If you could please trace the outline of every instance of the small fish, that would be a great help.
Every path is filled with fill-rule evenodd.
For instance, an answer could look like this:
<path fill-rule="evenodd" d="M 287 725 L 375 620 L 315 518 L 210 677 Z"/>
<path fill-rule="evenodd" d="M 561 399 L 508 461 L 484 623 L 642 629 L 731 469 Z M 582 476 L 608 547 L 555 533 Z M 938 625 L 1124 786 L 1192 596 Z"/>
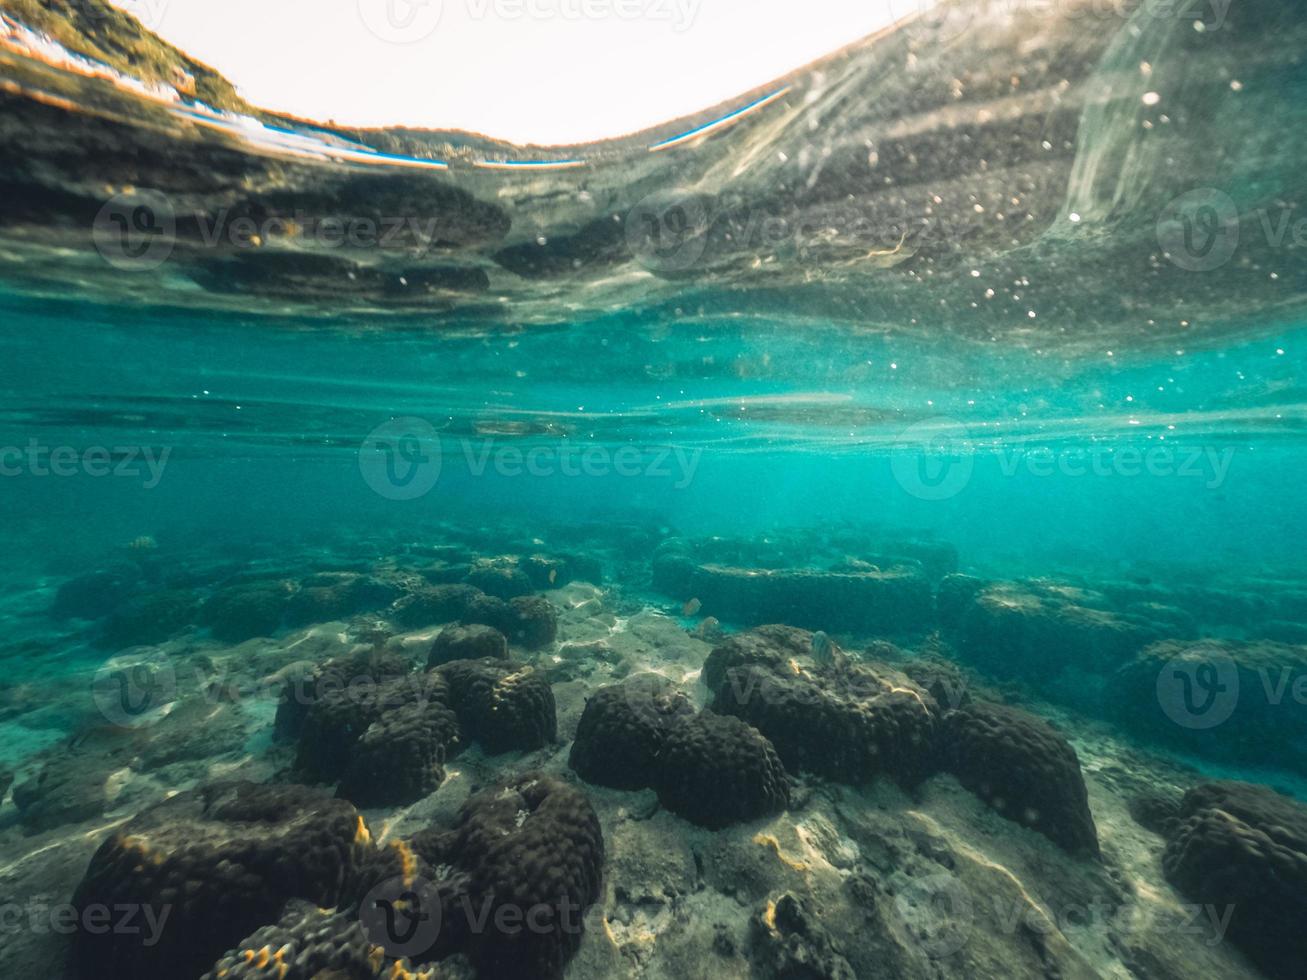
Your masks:
<path fill-rule="evenodd" d="M 556 583 L 558 573 L 556 568 L 551 568 L 548 576 L 548 580 L 551 585 Z"/>
<path fill-rule="evenodd" d="M 157 549 L 157 542 L 150 536 L 140 536 L 131 541 L 128 546 L 130 550 L 137 551 L 149 551 Z"/>
<path fill-rule="evenodd" d="M 693 598 L 684 603 L 682 610 L 683 616 L 689 617 L 697 614 L 700 610 L 702 606 L 701 602 L 697 598 Z"/>
<path fill-rule="evenodd" d="M 844 653 L 834 641 L 823 631 L 818 631 L 813 634 L 811 643 L 813 659 L 820 665 L 824 667 L 838 667 L 843 665 L 847 659 Z"/>
<path fill-rule="evenodd" d="M 723 632 L 720 622 L 714 617 L 709 616 L 702 620 L 696 629 L 694 635 L 708 642 L 716 642 L 723 638 Z"/>

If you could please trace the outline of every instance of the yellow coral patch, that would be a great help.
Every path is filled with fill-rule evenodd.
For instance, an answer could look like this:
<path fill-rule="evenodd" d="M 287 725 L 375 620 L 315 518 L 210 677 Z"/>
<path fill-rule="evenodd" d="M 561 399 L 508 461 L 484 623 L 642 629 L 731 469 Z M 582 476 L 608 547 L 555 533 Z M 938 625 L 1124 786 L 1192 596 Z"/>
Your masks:
<path fill-rule="evenodd" d="M 410 847 L 403 841 L 393 841 L 392 846 L 398 853 L 401 864 L 401 872 L 406 886 L 411 885 L 417 873 L 417 857 Z"/>
<path fill-rule="evenodd" d="M 789 857 L 783 852 L 780 843 L 774 835 L 760 833 L 753 838 L 754 843 L 771 848 L 783 864 L 794 870 L 804 872 L 809 870 L 806 863 Z"/>
<path fill-rule="evenodd" d="M 356 844 L 366 844 L 371 843 L 372 837 L 361 814 L 357 819 L 357 825 L 355 841 Z"/>

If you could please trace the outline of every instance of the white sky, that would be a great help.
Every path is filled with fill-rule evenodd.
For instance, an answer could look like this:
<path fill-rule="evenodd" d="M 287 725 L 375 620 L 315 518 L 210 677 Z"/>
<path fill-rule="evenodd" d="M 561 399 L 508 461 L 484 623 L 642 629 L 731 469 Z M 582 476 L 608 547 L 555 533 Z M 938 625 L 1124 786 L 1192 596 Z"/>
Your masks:
<path fill-rule="evenodd" d="M 520 142 L 565 143 L 619 135 L 705 108 L 785 73 L 912 12 L 928 0 L 581 0 L 288 0 L 114 0 L 168 40 L 227 75 L 251 103 L 312 118 L 362 126 L 398 124 L 470 130 Z M 400 44 L 377 35 L 416 39 Z"/>

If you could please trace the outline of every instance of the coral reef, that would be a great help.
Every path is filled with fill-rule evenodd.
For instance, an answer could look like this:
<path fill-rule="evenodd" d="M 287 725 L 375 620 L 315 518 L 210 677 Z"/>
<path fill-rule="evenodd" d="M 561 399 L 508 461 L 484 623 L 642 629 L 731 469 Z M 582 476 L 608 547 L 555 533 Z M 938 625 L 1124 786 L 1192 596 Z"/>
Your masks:
<path fill-rule="evenodd" d="M 1133 656 L 1151 642 L 1165 637 L 1166 630 L 1150 620 L 1113 611 L 1104 597 L 1063 589 L 1043 583 L 999 583 L 976 592 L 959 619 L 958 653 L 969 663 L 997 677 L 1016 678 L 1036 683 L 1052 681 L 1065 671 L 1104 675 Z"/>
<path fill-rule="evenodd" d="M 1038 831 L 1072 854 L 1099 855 L 1097 832 L 1088 804 L 1087 792 L 1076 751 L 1065 738 L 1042 719 L 1008 706 L 976 701 L 946 715 L 942 743 L 943 767 L 1006 818 Z"/>
<path fill-rule="evenodd" d="M 429 668 L 437 667 L 456 660 L 487 659 L 509 660 L 508 640 L 500 631 L 490 626 L 475 624 L 470 626 L 452 625 L 442 630 L 433 643 L 427 662 Z"/>
<path fill-rule="evenodd" d="M 557 725 L 555 699 L 548 681 L 531 667 L 516 667 L 494 659 L 455 661 L 438 668 L 432 673 L 448 683 L 449 701 L 468 738 L 475 739 L 490 753 L 541 748 L 557 739 Z"/>
<path fill-rule="evenodd" d="M 435 968 L 416 970 L 405 960 L 387 961 L 383 948 L 369 941 L 357 916 L 321 908 L 299 900 L 291 900 L 276 924 L 261 927 L 237 946 L 223 955 L 202 980 L 323 980 L 326 976 L 336 980 L 438 980 L 445 975 Z"/>
<path fill-rule="evenodd" d="M 214 638 L 227 643 L 238 643 L 254 637 L 270 636 L 278 630 L 291 602 L 292 592 L 288 582 L 270 581 L 229 586 L 219 590 L 206 601 L 200 613 L 199 624 L 208 627 Z"/>
<path fill-rule="evenodd" d="M 587 700 L 569 757 L 569 766 L 587 782 L 622 789 L 636 789 L 653 786 L 657 779 L 657 762 L 668 732 L 677 719 L 695 713 L 696 709 L 689 697 L 660 675 L 646 674 L 595 691 Z"/>
<path fill-rule="evenodd" d="M 470 920 L 453 926 L 466 936 L 466 953 L 481 980 L 513 980 L 523 977 L 557 980 L 581 941 L 584 911 L 599 898 L 605 857 L 605 843 L 597 815 L 586 796 L 571 786 L 538 773 L 528 773 L 471 797 L 460 811 L 453 831 L 426 831 L 413 840 L 414 850 L 432 867 L 449 866 L 466 877 L 466 901 L 456 905 Z M 486 916 L 480 925 L 470 919 L 471 915 Z"/>
<path fill-rule="evenodd" d="M 158 644 L 195 622 L 200 608 L 200 600 L 196 594 L 187 590 L 167 590 L 130 599 L 118 605 L 104 622 L 95 642 L 109 649 L 121 649 L 129 646 Z"/>
<path fill-rule="evenodd" d="M 813 629 L 881 632 L 891 634 L 919 632 L 928 628 L 933 620 L 933 597 L 930 582 L 919 565 L 911 563 L 882 568 L 871 566 L 841 570 L 793 567 L 760 567 L 718 564 L 691 543 L 678 539 L 660 545 L 653 562 L 654 586 L 673 597 L 698 599 L 705 614 L 751 626 L 780 621 Z"/>
<path fill-rule="evenodd" d="M 935 736 L 940 712 L 931 694 L 883 664 L 819 664 L 812 660 L 813 636 L 787 627 L 768 626 L 729 638 L 708 656 L 702 676 L 714 696 L 712 705 L 715 711 L 740 717 L 756 727 L 772 741 L 789 769 L 814 772 L 843 782 L 858 783 L 885 774 L 907 786 L 917 783 L 934 769 Z"/>
<path fill-rule="evenodd" d="M 239 781 L 181 793 L 141 812 L 98 848 L 72 900 L 79 911 L 128 905 L 168 918 L 151 943 L 145 932 L 81 929 L 76 936 L 74 958 L 83 977 L 131 980 L 142 977 L 195 977 L 262 925 L 275 921 L 287 899 L 299 898 L 323 907 L 334 907 L 340 899 L 366 839 L 361 819 L 352 805 L 297 786 L 268 786 Z"/>
<path fill-rule="evenodd" d="M 1303 963 L 1307 961 L 1307 934 L 1302 927 L 1307 918 L 1307 807 L 1266 787 L 1236 782 L 1218 782 L 1199 785 L 1185 794 L 1162 861 L 1166 876 L 1191 901 L 1230 913 L 1229 936 L 1270 977 L 1280 980 L 1302 976 Z"/>
<path fill-rule="evenodd" d="M 460 745 L 460 729 L 455 715 L 438 697 L 443 691 L 422 694 L 410 701 L 388 706 L 368 726 L 348 751 L 349 758 L 338 787 L 337 794 L 361 807 L 409 804 L 433 792 L 445 778 L 444 762 Z"/>
<path fill-rule="evenodd" d="M 660 802 L 672 812 L 711 830 L 785 810 L 790 798 L 788 777 L 774 747 L 757 729 L 735 717 L 704 712 L 692 717 L 680 717 L 668 729 L 658 759 L 655 788 Z"/>
<path fill-rule="evenodd" d="M 1295 694 L 1295 688 L 1307 674 L 1307 648 L 1264 641 L 1175 640 L 1151 644 L 1107 678 L 1104 704 L 1110 717 L 1124 728 L 1157 741 L 1226 763 L 1259 765 L 1265 762 L 1268 745 L 1275 745 L 1277 762 L 1286 768 L 1307 774 L 1307 701 Z"/>

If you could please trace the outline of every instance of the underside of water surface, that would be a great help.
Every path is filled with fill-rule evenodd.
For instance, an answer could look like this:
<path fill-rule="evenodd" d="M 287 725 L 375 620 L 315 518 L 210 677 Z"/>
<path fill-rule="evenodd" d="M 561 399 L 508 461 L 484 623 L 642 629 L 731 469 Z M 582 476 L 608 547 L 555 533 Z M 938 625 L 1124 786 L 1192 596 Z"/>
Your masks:
<path fill-rule="evenodd" d="M 1307 902 L 1307 388 L 1307 12 L 1299 2 L 943 3 L 739 98 L 643 132 L 581 146 L 520 147 L 463 132 L 340 129 L 248 106 L 229 82 L 100 0 L 0 0 L 0 582 L 0 960 L 13 975 L 123 980 L 439 978 L 1290 978 L 1304 975 Z"/>

